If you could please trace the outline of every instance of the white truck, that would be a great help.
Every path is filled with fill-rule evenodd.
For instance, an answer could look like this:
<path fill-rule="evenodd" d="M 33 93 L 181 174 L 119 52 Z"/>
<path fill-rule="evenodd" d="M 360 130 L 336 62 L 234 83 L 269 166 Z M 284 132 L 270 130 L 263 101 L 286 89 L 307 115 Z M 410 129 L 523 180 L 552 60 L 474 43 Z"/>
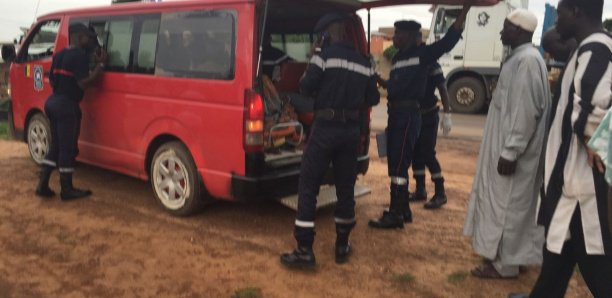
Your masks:
<path fill-rule="evenodd" d="M 442 67 L 447 80 L 451 107 L 455 113 L 476 113 L 481 111 L 490 100 L 500 72 L 500 67 L 506 52 L 500 40 L 500 34 L 506 17 L 514 8 L 528 8 L 528 0 L 504 0 L 493 6 L 485 7 L 472 7 L 467 17 L 463 38 L 450 52 L 441 57 L 438 61 Z M 461 6 L 439 5 L 434 7 L 433 17 L 427 42 L 429 44 L 443 37 L 461 11 Z"/>

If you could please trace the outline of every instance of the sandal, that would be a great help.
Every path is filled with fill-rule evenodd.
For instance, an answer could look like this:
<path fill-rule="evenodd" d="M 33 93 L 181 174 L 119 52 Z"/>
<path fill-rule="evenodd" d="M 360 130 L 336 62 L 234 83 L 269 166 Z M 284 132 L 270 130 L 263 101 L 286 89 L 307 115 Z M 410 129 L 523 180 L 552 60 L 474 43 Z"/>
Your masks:
<path fill-rule="evenodd" d="M 516 276 L 508 276 L 506 277 L 499 274 L 492 264 L 489 262 L 482 262 L 484 263 L 474 268 L 470 271 L 473 276 L 484 279 L 513 279 L 518 277 Z"/>

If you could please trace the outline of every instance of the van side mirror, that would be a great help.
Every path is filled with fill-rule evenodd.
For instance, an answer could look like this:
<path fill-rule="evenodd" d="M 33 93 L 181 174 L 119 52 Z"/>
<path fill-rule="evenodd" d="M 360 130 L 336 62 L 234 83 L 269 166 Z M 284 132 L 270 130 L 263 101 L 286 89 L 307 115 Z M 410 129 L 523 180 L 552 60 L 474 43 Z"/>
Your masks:
<path fill-rule="evenodd" d="M 1 55 L 2 59 L 6 62 L 11 63 L 15 60 L 16 56 L 16 52 L 15 47 L 14 45 L 3 45 L 1 49 Z"/>

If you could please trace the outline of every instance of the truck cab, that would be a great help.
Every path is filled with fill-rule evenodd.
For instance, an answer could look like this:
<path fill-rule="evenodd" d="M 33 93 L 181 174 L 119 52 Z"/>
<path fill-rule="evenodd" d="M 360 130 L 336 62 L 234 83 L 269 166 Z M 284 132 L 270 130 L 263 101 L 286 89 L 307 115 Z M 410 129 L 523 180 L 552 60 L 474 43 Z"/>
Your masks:
<path fill-rule="evenodd" d="M 463 113 L 476 113 L 481 111 L 490 100 L 500 72 L 501 65 L 506 52 L 500 40 L 500 34 L 506 16 L 515 9 L 520 7 L 527 8 L 529 0 L 520 0 L 516 1 L 502 1 L 493 6 L 473 7 L 468 14 L 462 40 L 448 53 L 441 57 L 439 61 L 447 80 L 447 86 L 449 90 L 451 108 L 454 112 Z M 428 44 L 435 42 L 444 36 L 461 11 L 461 6 L 439 5 L 434 7 L 431 29 L 427 40 Z"/>

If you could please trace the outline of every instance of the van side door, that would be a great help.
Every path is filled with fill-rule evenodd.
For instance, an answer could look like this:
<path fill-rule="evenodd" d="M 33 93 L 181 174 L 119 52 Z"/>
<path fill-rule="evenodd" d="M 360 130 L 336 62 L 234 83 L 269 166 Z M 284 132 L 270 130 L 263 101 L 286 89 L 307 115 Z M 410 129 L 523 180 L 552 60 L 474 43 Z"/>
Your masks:
<path fill-rule="evenodd" d="M 53 92 L 49 80 L 49 72 L 51 67 L 53 55 L 56 51 L 58 37 L 58 33 L 60 29 L 60 19 L 43 20 L 33 27 L 33 30 L 21 47 L 15 60 L 11 76 L 13 104 L 14 114 L 20 116 L 21 120 L 15 117 L 15 123 L 25 123 L 25 119 L 21 118 L 27 114 L 31 108 L 37 108 L 44 112 L 44 103 L 47 97 Z"/>

